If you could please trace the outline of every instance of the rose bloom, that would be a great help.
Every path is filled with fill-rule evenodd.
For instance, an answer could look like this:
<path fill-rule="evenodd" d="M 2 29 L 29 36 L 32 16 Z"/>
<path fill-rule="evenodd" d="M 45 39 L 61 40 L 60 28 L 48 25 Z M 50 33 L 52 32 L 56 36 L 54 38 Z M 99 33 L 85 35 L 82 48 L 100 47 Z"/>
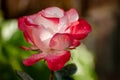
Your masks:
<path fill-rule="evenodd" d="M 28 48 L 26 47 L 21 47 L 24 48 L 26 50 L 38 50 L 40 51 L 36 54 L 31 55 L 31 56 L 23 61 L 24 65 L 29 66 L 30 66 L 39 61 L 43 59 L 47 62 L 48 66 L 49 69 L 53 71 L 59 70 L 64 67 L 65 63 L 69 60 L 71 56 L 70 54 L 70 50 L 75 48 L 80 45 L 80 40 L 84 39 L 88 34 L 90 31 L 91 33 L 91 28 L 89 24 L 83 19 L 79 19 L 79 16 L 76 10 L 75 9 L 71 9 L 65 12 L 64 10 L 57 7 L 49 7 L 35 14 L 27 16 L 20 17 L 18 20 L 18 26 L 21 31 L 23 31 L 26 41 L 32 45 L 32 46 Z"/>

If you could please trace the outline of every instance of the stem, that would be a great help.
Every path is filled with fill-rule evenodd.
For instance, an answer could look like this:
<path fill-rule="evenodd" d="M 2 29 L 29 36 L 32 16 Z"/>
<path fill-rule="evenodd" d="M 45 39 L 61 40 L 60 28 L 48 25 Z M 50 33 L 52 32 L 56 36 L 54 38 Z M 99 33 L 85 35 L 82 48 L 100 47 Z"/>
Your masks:
<path fill-rule="evenodd" d="M 54 71 L 50 71 L 50 80 L 54 80 Z"/>

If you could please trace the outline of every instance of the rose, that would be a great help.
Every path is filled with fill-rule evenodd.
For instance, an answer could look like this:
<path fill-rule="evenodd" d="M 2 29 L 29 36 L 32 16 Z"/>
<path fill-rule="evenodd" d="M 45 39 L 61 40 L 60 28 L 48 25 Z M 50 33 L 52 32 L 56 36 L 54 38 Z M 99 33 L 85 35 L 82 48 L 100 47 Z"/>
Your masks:
<path fill-rule="evenodd" d="M 18 25 L 20 30 L 23 31 L 25 37 L 27 41 L 28 42 L 33 45 L 30 48 L 22 47 L 26 50 L 37 50 L 41 51 L 37 54 L 34 54 L 28 58 L 23 61 L 23 62 L 26 66 L 30 66 L 42 59 L 46 60 L 48 65 L 48 68 L 51 70 L 60 70 L 70 58 L 70 50 L 75 48 L 80 45 L 80 40 L 85 38 L 88 34 L 90 31 L 91 33 L 91 28 L 89 24 L 83 19 L 78 20 L 79 17 L 77 11 L 74 9 L 70 9 L 69 11 L 65 12 L 61 9 L 57 7 L 50 7 L 35 14 L 28 16 L 24 16 L 18 19 Z"/>

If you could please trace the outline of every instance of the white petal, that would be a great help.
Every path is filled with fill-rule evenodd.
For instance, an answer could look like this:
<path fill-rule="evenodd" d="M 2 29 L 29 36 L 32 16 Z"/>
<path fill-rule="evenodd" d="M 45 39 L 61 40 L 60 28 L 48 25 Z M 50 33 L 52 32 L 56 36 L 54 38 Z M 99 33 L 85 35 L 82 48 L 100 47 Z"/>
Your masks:
<path fill-rule="evenodd" d="M 67 16 L 65 16 L 61 18 L 59 23 L 58 26 L 58 32 L 60 33 L 64 33 L 65 29 L 69 26 L 69 24 Z"/>
<path fill-rule="evenodd" d="M 42 14 L 46 17 L 49 17 L 54 18 L 52 17 L 56 18 L 60 18 L 63 17 L 64 13 L 65 12 L 61 9 L 57 7 L 51 7 L 49 8 L 45 8 L 47 9 L 43 10 L 41 14 Z"/>
<path fill-rule="evenodd" d="M 70 9 L 70 10 L 66 12 L 67 17 L 68 15 L 69 23 L 71 23 L 78 20 L 79 16 L 76 10 L 74 9 Z"/>
<path fill-rule="evenodd" d="M 56 26 L 57 24 L 49 20 L 48 20 L 40 15 L 35 19 L 35 21 L 34 22 L 39 25 L 41 25 L 49 31 L 49 32 L 54 33 L 56 32 L 57 28 Z"/>
<path fill-rule="evenodd" d="M 32 35 L 35 43 L 37 47 L 38 47 L 43 51 L 47 51 L 45 50 L 49 49 L 49 43 L 45 43 L 47 42 L 45 41 L 48 40 L 48 42 L 50 41 L 49 40 L 52 36 L 52 34 L 48 31 L 42 27 L 38 27 L 40 28 L 33 28 Z"/>

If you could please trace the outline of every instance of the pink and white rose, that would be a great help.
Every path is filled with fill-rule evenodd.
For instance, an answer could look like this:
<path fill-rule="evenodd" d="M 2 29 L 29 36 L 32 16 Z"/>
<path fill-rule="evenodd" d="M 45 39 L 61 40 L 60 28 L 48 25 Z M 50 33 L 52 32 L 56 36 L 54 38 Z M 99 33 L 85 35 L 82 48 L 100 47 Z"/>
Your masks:
<path fill-rule="evenodd" d="M 69 61 L 71 55 L 70 54 L 70 50 L 75 48 L 80 45 L 80 40 L 84 39 L 88 34 L 90 31 L 91 33 L 91 28 L 89 24 L 83 19 L 79 19 L 79 16 L 76 10 L 75 9 L 71 9 L 65 12 L 64 10 L 57 7 L 49 7 L 35 14 L 28 16 L 24 16 L 18 19 L 18 26 L 21 31 L 23 31 L 25 37 L 27 41 L 28 42 L 33 45 L 29 48 L 24 47 L 25 50 L 39 50 L 41 51 L 37 54 L 34 54 L 32 55 L 28 58 L 23 61 L 23 62 L 26 66 L 30 66 L 39 61 L 42 59 L 46 60 L 49 69 L 55 71 L 55 70 L 59 70 L 64 66 L 67 61 Z"/>

